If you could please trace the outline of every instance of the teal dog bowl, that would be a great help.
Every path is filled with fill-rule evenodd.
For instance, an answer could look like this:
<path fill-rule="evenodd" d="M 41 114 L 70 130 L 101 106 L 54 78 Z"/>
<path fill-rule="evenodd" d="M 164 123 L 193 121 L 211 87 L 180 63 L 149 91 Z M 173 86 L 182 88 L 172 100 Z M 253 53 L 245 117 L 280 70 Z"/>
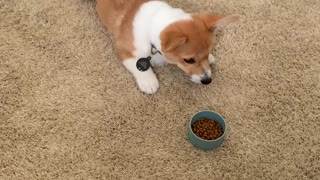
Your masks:
<path fill-rule="evenodd" d="M 215 112 L 211 111 L 202 111 L 197 113 L 191 118 L 188 129 L 188 136 L 191 143 L 194 147 L 204 150 L 213 150 L 219 147 L 220 147 L 224 140 L 225 134 L 226 136 L 227 127 L 225 122 L 222 116 Z M 220 137 L 214 140 L 205 140 L 197 136 L 192 130 L 192 125 L 199 119 L 204 117 L 209 119 L 211 120 L 215 120 L 221 125 L 223 132 L 223 133 Z"/>

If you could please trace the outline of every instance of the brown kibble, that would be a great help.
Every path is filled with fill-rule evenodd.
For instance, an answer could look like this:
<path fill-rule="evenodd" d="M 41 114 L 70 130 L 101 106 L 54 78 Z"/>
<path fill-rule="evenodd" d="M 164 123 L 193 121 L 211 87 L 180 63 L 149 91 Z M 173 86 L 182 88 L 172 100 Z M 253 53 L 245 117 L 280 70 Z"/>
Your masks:
<path fill-rule="evenodd" d="M 192 131 L 199 137 L 206 140 L 213 140 L 219 138 L 223 133 L 222 127 L 221 126 L 217 121 L 208 119 L 209 118 L 199 118 L 192 126 Z"/>

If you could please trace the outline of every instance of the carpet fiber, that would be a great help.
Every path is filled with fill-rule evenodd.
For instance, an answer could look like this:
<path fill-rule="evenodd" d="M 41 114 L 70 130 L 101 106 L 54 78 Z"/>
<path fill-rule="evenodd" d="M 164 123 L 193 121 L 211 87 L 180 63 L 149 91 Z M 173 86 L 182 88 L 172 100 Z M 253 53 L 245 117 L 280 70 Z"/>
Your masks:
<path fill-rule="evenodd" d="M 214 44 L 213 53 L 217 60 L 213 68 L 214 84 L 208 86 L 196 85 L 185 78 L 182 72 L 172 65 L 154 69 L 160 80 L 160 91 L 154 95 L 145 95 L 140 92 L 132 77 L 117 59 L 112 37 L 102 26 L 97 17 L 94 0 L 75 0 L 71 1 L 51 0 L 0 0 L 0 179 L 176 179 L 320 179 L 320 50 L 320 1 L 314 0 L 241 0 L 167 0 L 174 6 L 180 7 L 189 12 L 208 12 L 221 15 L 236 14 L 241 15 L 241 20 L 214 33 Z M 187 129 L 190 117 L 196 112 L 205 109 L 213 110 L 223 115 L 228 125 L 227 136 L 222 146 L 218 150 L 205 152 L 194 148 L 187 139 Z"/>

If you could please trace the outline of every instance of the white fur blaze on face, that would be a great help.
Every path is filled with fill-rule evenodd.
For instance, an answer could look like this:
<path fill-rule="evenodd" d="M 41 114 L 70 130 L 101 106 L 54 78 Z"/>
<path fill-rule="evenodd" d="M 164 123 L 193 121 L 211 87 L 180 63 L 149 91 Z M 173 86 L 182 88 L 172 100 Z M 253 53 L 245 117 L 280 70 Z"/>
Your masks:
<path fill-rule="evenodd" d="M 207 69 L 205 72 L 206 76 L 211 78 L 211 69 Z"/>
<path fill-rule="evenodd" d="M 209 63 L 211 65 L 215 63 L 215 57 L 211 54 L 210 53 L 208 57 Z"/>
<path fill-rule="evenodd" d="M 143 72 L 138 70 L 136 66 L 138 59 L 134 58 L 131 58 L 123 61 L 123 65 L 128 69 L 135 78 L 136 81 L 141 91 L 147 94 L 152 94 L 156 93 L 159 88 L 159 84 L 158 80 L 151 67 L 146 71 Z"/>

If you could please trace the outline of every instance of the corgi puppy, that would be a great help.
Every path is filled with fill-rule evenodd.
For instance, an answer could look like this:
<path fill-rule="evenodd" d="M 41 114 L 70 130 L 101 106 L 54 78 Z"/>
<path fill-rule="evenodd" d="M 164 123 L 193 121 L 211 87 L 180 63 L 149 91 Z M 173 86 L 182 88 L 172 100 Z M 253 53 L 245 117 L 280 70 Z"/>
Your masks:
<path fill-rule="evenodd" d="M 212 35 L 213 31 L 237 20 L 239 16 L 226 16 L 220 17 L 209 14 L 190 14 L 178 8 L 174 8 L 165 2 L 156 0 L 96 0 L 96 9 L 98 16 L 103 24 L 113 35 L 118 56 L 123 64 L 134 77 L 141 91 L 147 94 L 155 94 L 160 86 L 157 78 L 151 67 L 157 67 L 165 65 L 168 63 L 175 64 L 187 74 L 193 82 L 201 84 L 211 84 L 211 68 L 208 66 L 214 62 L 214 56 L 210 53 L 212 45 Z"/>

